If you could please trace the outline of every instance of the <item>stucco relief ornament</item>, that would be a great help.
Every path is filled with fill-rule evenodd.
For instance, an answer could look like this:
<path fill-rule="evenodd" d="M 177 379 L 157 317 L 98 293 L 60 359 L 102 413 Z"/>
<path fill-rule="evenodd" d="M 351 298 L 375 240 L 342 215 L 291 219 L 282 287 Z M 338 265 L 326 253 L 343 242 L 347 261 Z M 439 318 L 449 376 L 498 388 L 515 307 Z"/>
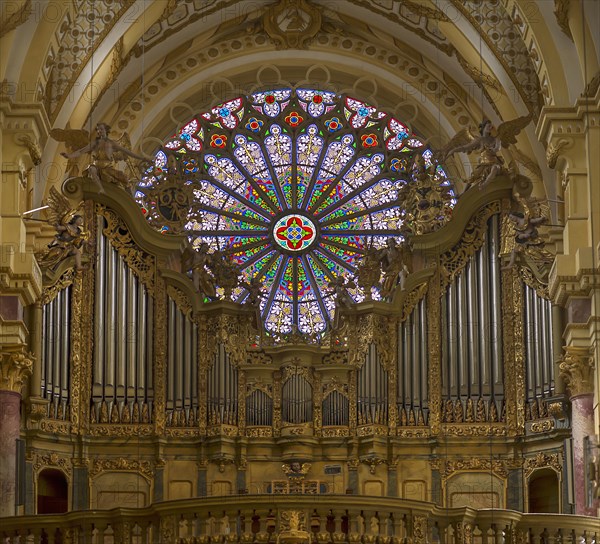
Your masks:
<path fill-rule="evenodd" d="M 322 19 L 321 13 L 317 7 L 310 4 L 305 0 L 281 0 L 276 6 L 266 11 L 263 20 L 264 29 L 278 49 L 295 48 L 303 49 L 307 47 L 321 27 Z"/>

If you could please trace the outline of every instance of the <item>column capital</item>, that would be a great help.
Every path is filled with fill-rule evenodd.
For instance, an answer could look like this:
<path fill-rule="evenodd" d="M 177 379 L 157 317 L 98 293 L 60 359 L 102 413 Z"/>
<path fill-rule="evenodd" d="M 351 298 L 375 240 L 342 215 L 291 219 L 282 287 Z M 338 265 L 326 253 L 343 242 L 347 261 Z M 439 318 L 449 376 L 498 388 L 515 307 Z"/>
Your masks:
<path fill-rule="evenodd" d="M 33 362 L 35 358 L 21 346 L 13 348 L 5 348 L 0 354 L 0 390 L 11 391 L 20 393 L 22 388 L 25 384 L 27 379 L 32 373 Z"/>
<path fill-rule="evenodd" d="M 564 346 L 565 353 L 559 366 L 560 370 L 560 375 L 565 381 L 572 397 L 593 392 L 594 388 L 593 382 L 595 365 L 591 349 L 587 347 L 569 346 Z"/>

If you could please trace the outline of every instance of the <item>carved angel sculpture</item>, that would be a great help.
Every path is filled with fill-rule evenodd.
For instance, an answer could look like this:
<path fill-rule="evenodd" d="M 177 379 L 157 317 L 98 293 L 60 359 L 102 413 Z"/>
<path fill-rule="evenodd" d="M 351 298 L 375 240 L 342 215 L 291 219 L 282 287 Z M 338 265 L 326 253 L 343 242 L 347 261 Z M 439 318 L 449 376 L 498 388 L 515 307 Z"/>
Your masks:
<path fill-rule="evenodd" d="M 128 137 L 124 135 L 124 145 L 108 137 L 110 126 L 104 123 L 98 123 L 96 127 L 97 136 L 93 142 L 89 143 L 89 134 L 83 130 L 78 131 L 70 129 L 64 130 L 56 129 L 51 132 L 51 136 L 60 141 L 64 141 L 69 148 L 75 148 L 75 150 L 68 153 L 60 153 L 64 157 L 71 160 L 79 157 L 84 154 L 88 153 L 92 155 L 92 162 L 83 173 L 91 178 L 97 186 L 100 193 L 104 192 L 103 183 L 115 183 L 125 189 L 129 189 L 129 181 L 125 173 L 115 167 L 116 162 L 129 157 L 143 161 L 148 161 L 143 156 L 135 154 L 127 147 Z M 84 143 L 79 147 L 75 146 Z"/>
<path fill-rule="evenodd" d="M 74 257 L 76 271 L 83 271 L 82 258 L 83 245 L 89 239 L 89 234 L 83 227 L 83 217 L 76 213 L 78 208 L 72 209 L 68 200 L 52 186 L 46 203 L 49 217 L 47 221 L 56 228 L 57 233 L 54 240 L 43 250 L 35 254 L 40 268 L 54 268 L 65 259 L 70 256 Z"/>
<path fill-rule="evenodd" d="M 197 251 L 189 243 L 184 249 L 182 255 L 182 268 L 185 272 L 191 270 L 192 274 L 192 280 L 196 289 L 201 293 L 211 299 L 216 298 L 216 284 L 215 279 L 209 271 L 212 264 L 212 255 L 208 254 L 209 246 L 207 243 L 202 243 Z"/>
<path fill-rule="evenodd" d="M 335 299 L 335 304 L 336 308 L 350 308 L 353 303 L 353 300 L 348 291 L 349 288 L 355 288 L 356 286 L 354 282 L 342 276 L 340 276 L 328 283 L 328 287 L 331 289 Z"/>
<path fill-rule="evenodd" d="M 383 277 L 381 292 L 382 297 L 390 297 L 398 280 L 401 289 L 404 289 L 405 280 L 409 272 L 408 264 L 409 254 L 404 244 L 398 245 L 395 239 L 389 238 L 386 242 L 386 247 L 380 250 L 379 260 Z"/>
<path fill-rule="evenodd" d="M 538 227 L 548 222 L 550 217 L 549 208 L 546 201 L 530 198 L 519 198 L 519 203 L 522 210 L 516 209 L 510 212 L 503 223 L 503 246 L 501 254 L 506 255 L 510 254 L 509 262 L 503 269 L 512 268 L 520 255 L 527 256 L 537 264 L 547 264 L 552 260 L 552 256 L 544 248 L 545 242 L 539 235 Z"/>
<path fill-rule="evenodd" d="M 479 136 L 473 135 L 468 127 L 458 132 L 440 152 L 442 162 L 455 153 L 481 151 L 478 163 L 470 178 L 466 182 L 468 187 L 476 184 L 481 189 L 490 183 L 505 169 L 503 160 L 499 153 L 502 147 L 507 148 L 512 144 L 516 144 L 516 137 L 530 122 L 532 116 L 524 116 L 500 124 L 496 130 L 491 121 L 486 119 L 479 126 Z"/>
<path fill-rule="evenodd" d="M 380 251 L 375 248 L 369 248 L 366 251 L 360 263 L 357 268 L 357 283 L 364 293 L 367 301 L 372 299 L 372 289 L 379 286 L 381 276 L 380 261 Z"/>

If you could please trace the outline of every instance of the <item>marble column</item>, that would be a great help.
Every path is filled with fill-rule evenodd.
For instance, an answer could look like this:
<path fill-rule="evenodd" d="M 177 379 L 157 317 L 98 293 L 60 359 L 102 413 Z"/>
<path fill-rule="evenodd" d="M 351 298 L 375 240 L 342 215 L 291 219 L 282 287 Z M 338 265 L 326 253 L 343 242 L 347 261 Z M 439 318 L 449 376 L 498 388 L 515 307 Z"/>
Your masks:
<path fill-rule="evenodd" d="M 12 351 L 3 351 L 0 355 L 0 488 L 0 517 L 16 515 L 16 442 L 20 434 L 20 411 L 21 389 L 25 384 L 27 377 L 31 375 L 32 359 L 30 355 L 19 348 Z"/>
<path fill-rule="evenodd" d="M 583 347 L 567 346 L 560 368 L 561 376 L 565 381 L 569 390 L 572 407 L 573 466 L 573 472 L 575 499 L 575 514 L 592 516 L 596 515 L 598 505 L 588 505 L 586 499 L 586 489 L 588 485 L 584 454 L 584 438 L 595 435 L 594 422 L 593 396 L 594 361 L 589 348 Z"/>

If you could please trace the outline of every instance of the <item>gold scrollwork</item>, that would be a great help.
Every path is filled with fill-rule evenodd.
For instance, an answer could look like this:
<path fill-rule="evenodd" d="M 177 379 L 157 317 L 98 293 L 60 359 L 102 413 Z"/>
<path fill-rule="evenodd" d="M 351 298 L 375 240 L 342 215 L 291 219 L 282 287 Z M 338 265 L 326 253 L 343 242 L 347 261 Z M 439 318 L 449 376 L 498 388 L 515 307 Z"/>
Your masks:
<path fill-rule="evenodd" d="M 147 253 L 137 246 L 123 220 L 114 211 L 97 204 L 96 208 L 98 215 L 102 217 L 106 220 L 106 225 L 103 230 L 103 234 L 110 240 L 112 245 L 123 258 L 130 268 L 145 286 L 151 294 L 155 294 L 154 291 L 156 260 L 154 256 Z"/>
<path fill-rule="evenodd" d="M 154 474 L 154 464 L 150 461 L 146 460 L 142 460 L 122 458 L 118 458 L 114 459 L 93 459 L 90 471 L 90 478 L 94 478 L 103 472 L 108 471 L 122 471 L 137 472 L 147 480 L 152 481 Z"/>
<path fill-rule="evenodd" d="M 525 478 L 529 478 L 533 471 L 539 468 L 551 467 L 558 473 L 562 473 L 562 464 L 560 456 L 558 453 L 549 453 L 539 452 L 533 457 L 525 458 L 523 468 L 524 468 Z"/>
<path fill-rule="evenodd" d="M 70 479 L 72 475 L 72 464 L 70 459 L 60 456 L 56 452 L 46 453 L 33 452 L 33 468 L 35 475 L 42 471 L 44 468 L 55 467 L 64 472 Z"/>
<path fill-rule="evenodd" d="M 166 289 L 167 290 L 167 294 L 175 303 L 179 309 L 185 316 L 190 317 L 192 310 L 192 305 L 188 297 L 184 292 L 172 285 L 168 285 Z"/>
<path fill-rule="evenodd" d="M 547 432 L 553 430 L 555 425 L 553 420 L 549 419 L 548 420 L 538 421 L 532 423 L 530 428 L 532 433 L 542 433 Z"/>
<path fill-rule="evenodd" d="M 59 293 L 61 291 L 69 286 L 73 283 L 76 273 L 74 268 L 70 268 L 59 277 L 57 281 L 50 286 L 44 286 L 41 297 L 40 302 L 44 305 L 50 303 Z"/>
<path fill-rule="evenodd" d="M 439 458 L 431 461 L 430 464 L 433 469 L 439 470 L 442 480 L 446 480 L 455 473 L 461 471 L 490 471 L 499 477 L 505 479 L 508 475 L 508 463 L 504 460 L 492 460 L 484 458 L 473 457 L 466 459 L 450 459 L 444 460 Z"/>

